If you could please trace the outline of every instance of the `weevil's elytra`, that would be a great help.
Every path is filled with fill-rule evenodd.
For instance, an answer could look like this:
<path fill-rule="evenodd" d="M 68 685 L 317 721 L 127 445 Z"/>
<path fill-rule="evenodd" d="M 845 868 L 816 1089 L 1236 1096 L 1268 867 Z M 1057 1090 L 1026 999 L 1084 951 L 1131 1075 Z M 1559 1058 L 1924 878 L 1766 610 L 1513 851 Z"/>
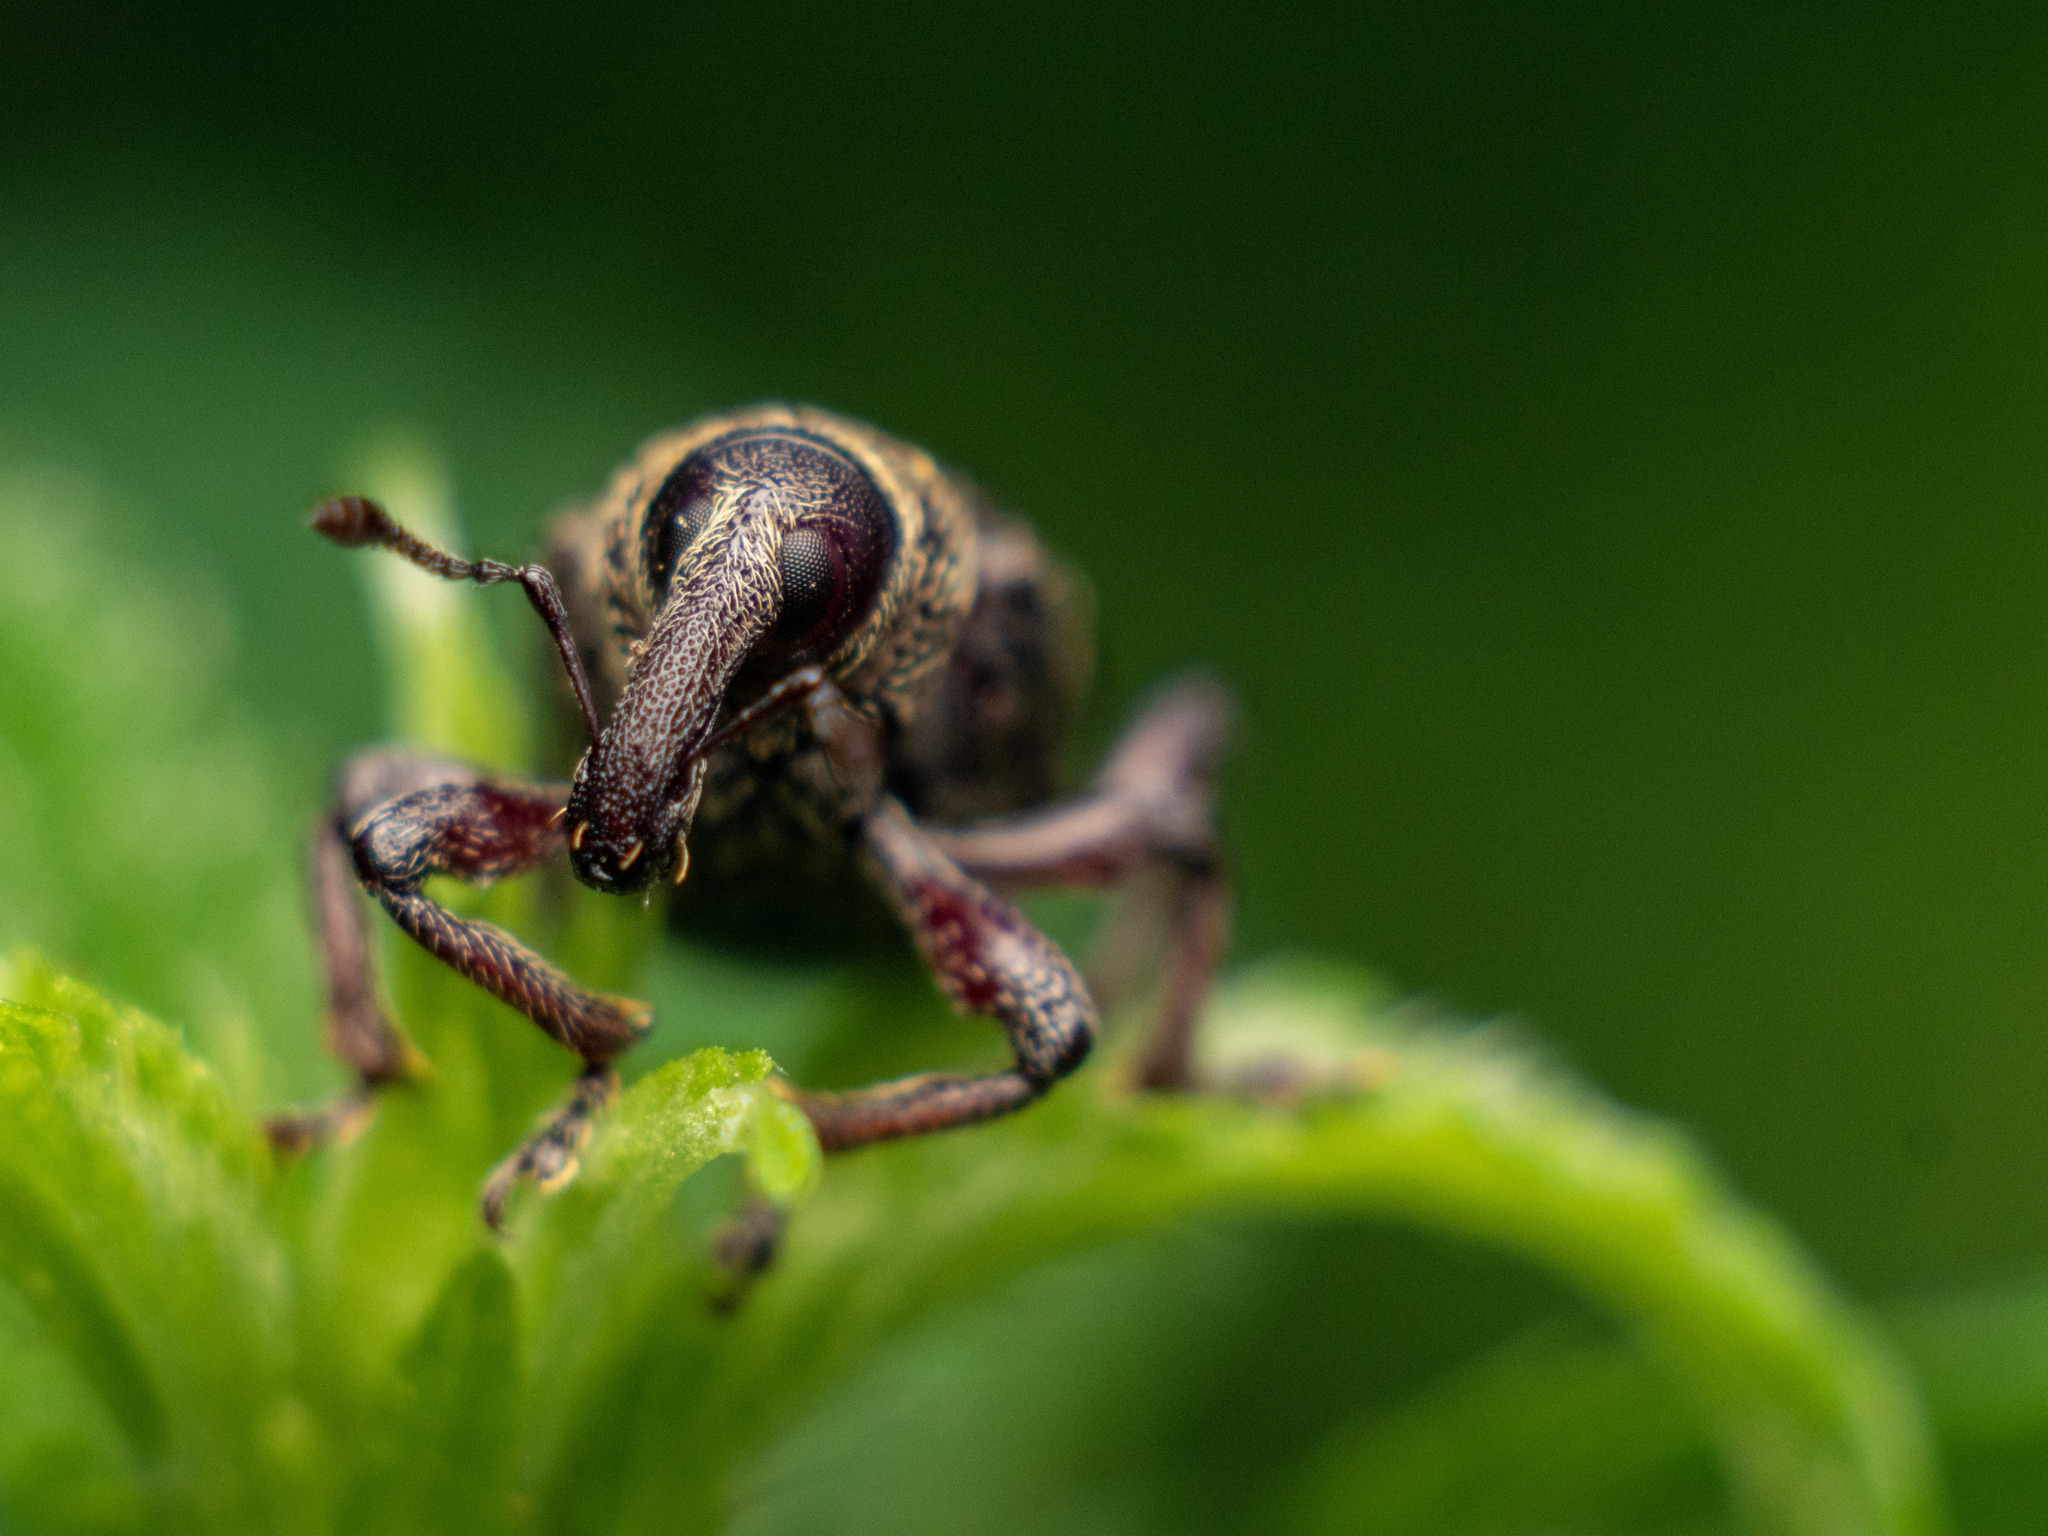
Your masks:
<path fill-rule="evenodd" d="M 574 1174 L 578 1150 L 617 1086 L 611 1064 L 649 1025 L 645 1004 L 589 991 L 498 929 L 449 914 L 421 893 L 430 874 L 489 880 L 564 855 L 578 880 L 614 894 L 683 888 L 679 916 L 709 930 L 755 921 L 864 933 L 852 914 L 864 904 L 893 912 L 954 1004 L 1003 1025 L 1014 1064 L 985 1077 L 932 1073 L 838 1095 L 791 1090 L 829 1151 L 964 1125 L 1023 1108 L 1086 1058 L 1097 1025 L 1096 1001 L 1074 965 L 1002 893 L 1041 884 L 1106 888 L 1153 869 L 1151 908 L 1107 943 L 1110 976 L 1129 973 L 1133 934 L 1163 934 L 1164 1004 L 1139 1068 L 1147 1087 L 1188 1086 L 1190 1028 L 1227 930 L 1228 890 L 1213 829 L 1213 778 L 1230 711 L 1215 685 L 1189 680 L 1154 696 L 1085 791 L 1064 800 L 1050 794 L 1066 724 L 1090 670 L 1088 587 L 967 482 L 873 427 L 811 408 L 769 405 L 705 419 L 648 443 L 595 503 L 557 519 L 544 566 L 462 561 L 423 544 L 358 497 L 319 508 L 312 526 L 344 545 L 380 544 L 449 579 L 520 583 L 558 643 L 587 744 L 567 784 L 522 783 L 469 764 L 386 751 L 351 760 L 312 850 L 333 1049 L 358 1072 L 359 1090 L 341 1105 L 272 1122 L 277 1145 L 297 1149 L 360 1125 L 377 1088 L 407 1076 L 417 1055 L 377 1004 L 362 889 L 423 947 L 530 1018 L 586 1064 L 573 1094 L 487 1181 L 484 1214 L 495 1225 L 519 1180 L 552 1188 Z"/>

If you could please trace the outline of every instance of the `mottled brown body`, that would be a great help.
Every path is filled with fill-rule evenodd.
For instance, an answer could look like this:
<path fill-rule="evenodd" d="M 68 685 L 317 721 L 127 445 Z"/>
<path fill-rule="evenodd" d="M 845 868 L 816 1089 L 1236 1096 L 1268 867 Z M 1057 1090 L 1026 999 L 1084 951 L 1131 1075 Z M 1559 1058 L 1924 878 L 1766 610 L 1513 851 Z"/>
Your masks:
<path fill-rule="evenodd" d="M 376 1089 L 408 1075 L 413 1053 L 376 1004 L 363 911 L 350 876 L 419 944 L 526 1015 L 587 1063 L 574 1095 L 491 1178 L 484 1206 L 494 1225 L 515 1182 L 559 1183 L 617 1083 L 609 1063 L 647 1027 L 645 1005 L 586 991 L 502 931 L 454 916 L 420 893 L 429 874 L 488 880 L 566 853 L 578 880 L 614 892 L 680 887 L 675 914 L 687 927 L 874 943 L 876 914 L 894 914 L 955 1006 L 1003 1025 L 1015 1065 L 984 1077 L 929 1074 L 846 1094 L 796 1094 L 829 1151 L 966 1124 L 1026 1105 L 1086 1057 L 1096 1026 L 1095 1000 L 1073 965 L 1001 892 L 1041 883 L 1109 887 L 1153 869 L 1151 927 L 1166 953 L 1165 1011 L 1140 1068 L 1150 1087 L 1187 1085 L 1190 1026 L 1227 928 L 1227 893 L 1213 835 L 1212 779 L 1227 727 L 1228 705 L 1212 684 L 1187 682 L 1158 696 L 1126 733 L 1086 792 L 1052 799 L 1064 731 L 1091 669 L 1089 590 L 968 483 L 875 428 L 818 410 L 776 405 L 711 418 L 649 442 L 594 504 L 557 520 L 544 567 L 461 561 L 423 544 L 358 497 L 326 504 L 313 526 L 345 545 L 380 544 L 450 579 L 519 583 L 555 637 L 591 741 L 566 785 L 522 784 L 467 765 L 386 752 L 356 760 L 315 840 L 314 865 L 330 995 L 329 1043 L 357 1069 L 361 1089 L 341 1106 L 273 1123 L 279 1146 L 298 1148 L 360 1123 Z"/>
<path fill-rule="evenodd" d="M 677 462 L 731 432 L 780 427 L 822 435 L 853 452 L 900 511 L 902 558 L 874 618 L 823 661 L 848 704 L 882 733 L 885 782 L 915 816 L 950 823 L 1017 810 L 1051 798 L 1068 724 L 1090 676 L 1093 644 L 1091 600 L 1085 582 L 1053 558 L 1024 525 L 995 511 L 975 487 L 938 467 L 928 456 L 857 422 L 802 408 L 766 407 L 705 422 L 656 439 L 617 474 L 600 502 L 556 521 L 546 562 L 558 575 L 603 717 L 623 690 L 630 659 L 646 641 L 656 605 L 643 552 L 649 504 Z M 672 899 L 672 921 L 680 929 L 781 947 L 872 944 L 890 919 L 871 883 L 860 878 L 840 792 L 826 755 L 796 717 L 785 715 L 710 755 L 692 827 L 689 878 Z M 778 679 L 773 667 L 741 670 L 729 702 L 743 705 Z"/>

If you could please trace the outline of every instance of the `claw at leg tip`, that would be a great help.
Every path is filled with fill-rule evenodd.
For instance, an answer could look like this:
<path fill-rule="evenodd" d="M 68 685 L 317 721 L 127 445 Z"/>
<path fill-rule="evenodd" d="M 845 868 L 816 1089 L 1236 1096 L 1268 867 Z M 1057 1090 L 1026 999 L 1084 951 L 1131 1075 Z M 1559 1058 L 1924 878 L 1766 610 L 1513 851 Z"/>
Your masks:
<path fill-rule="evenodd" d="M 559 1167 L 535 1180 L 536 1189 L 544 1194 L 552 1194 L 563 1188 L 575 1178 L 580 1170 L 580 1158 L 571 1153 Z"/>

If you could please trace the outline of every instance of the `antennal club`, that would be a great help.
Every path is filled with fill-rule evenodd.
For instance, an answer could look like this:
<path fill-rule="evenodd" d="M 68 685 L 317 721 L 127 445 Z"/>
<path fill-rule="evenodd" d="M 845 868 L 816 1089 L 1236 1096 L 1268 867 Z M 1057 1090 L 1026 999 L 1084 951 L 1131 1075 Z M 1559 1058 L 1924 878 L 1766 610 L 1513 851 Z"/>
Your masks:
<path fill-rule="evenodd" d="M 600 733 L 590 686 L 571 631 L 566 607 L 550 571 L 542 565 L 513 566 L 492 560 L 464 561 L 417 537 L 398 523 L 375 501 L 351 494 L 327 501 L 308 514 L 307 526 L 345 548 L 380 547 L 397 554 L 431 574 L 452 581 L 471 581 L 483 587 L 517 581 L 547 628 L 559 649 L 593 746 Z"/>

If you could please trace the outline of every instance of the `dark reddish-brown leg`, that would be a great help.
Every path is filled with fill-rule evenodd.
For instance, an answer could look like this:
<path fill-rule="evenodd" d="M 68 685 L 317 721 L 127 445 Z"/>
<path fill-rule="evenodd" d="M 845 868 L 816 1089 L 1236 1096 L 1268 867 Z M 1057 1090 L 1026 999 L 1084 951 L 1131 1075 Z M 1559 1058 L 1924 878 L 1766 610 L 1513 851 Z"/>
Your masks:
<path fill-rule="evenodd" d="M 527 1017 L 582 1058 L 586 1068 L 570 1095 L 487 1178 L 481 1201 L 484 1219 L 497 1228 L 511 1190 L 524 1179 L 550 1190 L 572 1178 L 596 1115 L 619 1091 L 610 1061 L 638 1040 L 652 1020 L 645 1003 L 585 989 L 494 925 L 457 917 L 421 894 L 419 887 L 433 873 L 484 882 L 531 867 L 561 852 L 565 842 L 559 818 L 567 787 L 500 784 L 478 778 L 472 782 L 423 790 L 381 806 L 355 825 L 351 847 L 362 882 L 401 928 L 437 958 Z"/>
<path fill-rule="evenodd" d="M 744 1301 L 754 1282 L 765 1272 L 774 1260 L 787 1219 L 787 1209 L 759 1195 L 749 1195 L 733 1215 L 719 1225 L 713 1234 L 712 1247 L 715 1282 L 708 1298 L 714 1311 L 730 1314 Z"/>
<path fill-rule="evenodd" d="M 350 831 L 357 818 L 377 804 L 434 786 L 474 781 L 476 771 L 452 760 L 392 750 L 363 753 L 343 765 L 333 802 L 312 831 L 309 850 L 309 884 L 327 994 L 325 1037 L 329 1050 L 356 1074 L 357 1087 L 328 1106 L 274 1116 L 266 1122 L 266 1133 L 280 1151 L 299 1152 L 319 1144 L 352 1136 L 373 1114 L 376 1090 L 411 1077 L 421 1058 L 390 1017 L 381 1000 L 367 914 L 351 849 Z"/>
<path fill-rule="evenodd" d="M 276 1115 L 265 1121 L 266 1134 L 279 1152 L 298 1153 L 320 1144 L 351 1140 L 373 1113 L 376 1089 L 407 1077 L 414 1052 L 387 1015 L 379 999 L 367 925 L 344 834 L 329 815 L 317 825 L 310 842 L 310 893 L 319 936 L 328 997 L 324 1035 L 329 1051 L 354 1071 L 357 1081 L 352 1091 L 319 1108 Z"/>
<path fill-rule="evenodd" d="M 964 872 L 915 824 L 899 802 L 880 791 L 882 756 L 878 734 L 820 670 L 808 669 L 784 681 L 751 712 L 755 720 L 780 709 L 802 707 L 815 737 L 830 759 L 850 817 L 857 822 L 870 871 L 904 920 L 943 989 L 961 1010 L 993 1017 L 1006 1029 L 1015 1066 L 991 1075 L 926 1074 L 845 1093 L 794 1093 L 828 1152 L 970 1124 L 1012 1112 L 1038 1097 L 1086 1058 L 1097 1019 L 1086 986 L 1067 958 L 1014 907 Z"/>
<path fill-rule="evenodd" d="M 1148 1088 L 1173 1089 L 1192 1085 L 1192 1028 L 1229 931 L 1230 890 L 1213 823 L 1214 776 L 1230 725 L 1230 702 L 1221 689 L 1202 680 L 1173 687 L 1147 706 L 1127 729 L 1087 792 L 1066 802 L 970 828 L 924 828 L 928 841 L 963 870 L 1005 890 L 1047 885 L 1107 888 L 1124 884 L 1155 869 L 1167 875 L 1147 886 L 1133 928 L 1164 928 L 1166 957 L 1162 1012 L 1139 1062 L 1140 1079 Z"/>
<path fill-rule="evenodd" d="M 1065 956 L 1009 903 L 966 874 L 926 837 L 895 798 L 883 796 L 862 821 L 863 843 L 877 878 L 905 921 L 943 989 L 962 1010 L 992 1016 L 1005 1027 L 1016 1065 L 992 1075 L 926 1074 L 843 1094 L 802 1093 L 797 1096 L 828 1152 L 951 1128 L 1008 1114 L 1032 1101 L 1081 1063 L 1092 1044 L 1096 1012 L 1083 981 Z"/>
<path fill-rule="evenodd" d="M 516 1185 L 525 1179 L 544 1192 L 550 1192 L 569 1182 L 578 1171 L 580 1155 L 589 1140 L 596 1116 L 616 1097 L 620 1086 L 616 1071 L 604 1064 L 587 1064 L 565 1101 L 548 1115 L 514 1151 L 495 1166 L 485 1180 L 480 1201 L 481 1214 L 492 1230 L 501 1230 L 505 1204 Z"/>
<path fill-rule="evenodd" d="M 329 993 L 328 1041 L 358 1075 L 359 1088 L 335 1107 L 273 1119 L 270 1137 L 281 1149 L 296 1150 L 360 1124 L 378 1087 L 406 1076 L 412 1051 L 377 1001 L 371 946 L 355 884 L 360 884 L 413 939 L 448 965 L 526 1016 L 585 1060 L 587 1070 L 568 1100 L 494 1173 L 486 1192 L 486 1212 L 493 1215 L 513 1183 L 524 1176 L 550 1183 L 568 1177 L 593 1115 L 617 1088 L 608 1063 L 644 1033 L 650 1014 L 644 1003 L 585 990 L 495 925 L 456 916 L 421 894 L 426 879 L 440 873 L 483 884 L 535 866 L 562 851 L 560 813 L 567 787 L 493 781 L 466 764 L 400 753 L 374 753 L 355 760 L 345 770 L 334 811 L 315 835 L 314 891 Z"/>
<path fill-rule="evenodd" d="M 494 782 L 472 772 L 467 782 L 436 785 L 384 803 L 361 818 L 351 830 L 351 850 L 360 882 L 405 932 L 436 957 L 537 1024 L 544 1031 L 593 1065 L 605 1064 L 637 1040 L 649 1021 L 646 1004 L 587 990 L 495 925 L 458 917 L 420 893 L 426 879 L 440 873 L 483 884 L 535 866 L 560 853 L 565 845 L 560 815 L 567 787 Z"/>
<path fill-rule="evenodd" d="M 458 917 L 421 894 L 425 879 L 440 873 L 482 884 L 536 866 L 561 851 L 568 787 L 493 781 L 468 764 L 389 750 L 362 755 L 345 768 L 335 807 L 315 833 L 312 861 L 314 893 L 329 995 L 328 1044 L 357 1072 L 358 1088 L 331 1107 L 271 1120 L 268 1133 L 279 1150 L 293 1151 L 352 1132 L 369 1117 L 377 1088 L 408 1076 L 415 1054 L 378 1002 L 371 946 L 354 885 L 359 882 L 409 936 L 449 966 L 526 1016 L 583 1059 L 586 1068 L 568 1098 L 488 1177 L 483 1196 L 483 1215 L 497 1227 L 508 1192 L 523 1178 L 549 1189 L 571 1177 L 595 1116 L 618 1092 L 610 1062 L 647 1030 L 651 1010 L 639 1002 L 583 989 L 498 927 Z M 345 547 L 382 546 L 445 580 L 519 584 L 554 638 L 592 742 L 600 735 L 594 704 L 563 600 L 548 568 L 460 559 L 416 537 L 363 497 L 341 497 L 315 508 L 310 526 Z"/>

